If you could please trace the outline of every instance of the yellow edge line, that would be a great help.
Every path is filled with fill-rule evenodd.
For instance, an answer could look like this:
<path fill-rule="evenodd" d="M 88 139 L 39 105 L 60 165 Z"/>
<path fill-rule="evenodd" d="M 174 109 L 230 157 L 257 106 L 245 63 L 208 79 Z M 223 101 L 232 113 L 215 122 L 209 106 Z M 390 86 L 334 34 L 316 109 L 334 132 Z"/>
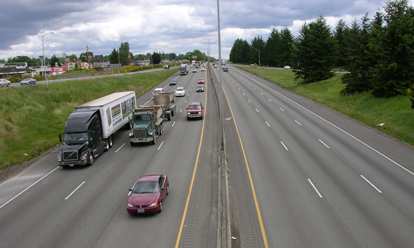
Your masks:
<path fill-rule="evenodd" d="M 207 106 L 207 77 L 205 81 L 206 83 L 205 98 L 205 102 L 203 114 L 203 122 L 201 135 L 199 145 L 198 151 L 194 168 L 190 186 L 184 211 L 178 235 L 176 242 L 175 248 L 178 248 L 179 246 L 180 241 L 185 220 L 192 191 L 194 181 L 196 172 L 197 170 L 199 157 L 203 138 L 204 128 L 205 122 L 205 118 Z"/>
<path fill-rule="evenodd" d="M 252 192 L 256 209 L 259 221 L 263 239 L 265 247 L 268 248 L 268 243 L 267 238 L 263 224 L 262 218 L 260 210 L 255 191 L 250 171 L 245 152 L 241 138 L 239 132 L 235 118 L 230 104 L 226 93 L 225 93 L 224 89 L 222 89 L 228 103 L 232 116 L 235 126 L 239 139 L 244 158 L 246 165 L 246 167 L 248 174 L 252 190 Z"/>

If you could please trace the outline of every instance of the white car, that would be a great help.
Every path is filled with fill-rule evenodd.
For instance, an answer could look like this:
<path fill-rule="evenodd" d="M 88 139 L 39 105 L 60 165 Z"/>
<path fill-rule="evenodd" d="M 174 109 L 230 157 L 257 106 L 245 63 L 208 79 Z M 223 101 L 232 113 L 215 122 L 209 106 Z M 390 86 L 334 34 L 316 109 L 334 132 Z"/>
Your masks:
<path fill-rule="evenodd" d="M 5 79 L 0 79 L 0 87 L 8 87 L 12 84 L 11 83 L 9 80 Z"/>
<path fill-rule="evenodd" d="M 184 97 L 185 95 L 185 89 L 182 87 L 178 87 L 175 91 L 175 96 L 178 97 Z"/>
<path fill-rule="evenodd" d="M 291 70 L 291 67 L 287 65 L 288 66 L 284 66 L 284 69 L 287 70 Z"/>
<path fill-rule="evenodd" d="M 164 89 L 162 88 L 155 88 L 152 94 L 155 95 L 159 94 L 160 93 L 164 93 Z"/>
<path fill-rule="evenodd" d="M 201 71 L 205 71 L 205 68 L 203 67 L 202 66 Z"/>

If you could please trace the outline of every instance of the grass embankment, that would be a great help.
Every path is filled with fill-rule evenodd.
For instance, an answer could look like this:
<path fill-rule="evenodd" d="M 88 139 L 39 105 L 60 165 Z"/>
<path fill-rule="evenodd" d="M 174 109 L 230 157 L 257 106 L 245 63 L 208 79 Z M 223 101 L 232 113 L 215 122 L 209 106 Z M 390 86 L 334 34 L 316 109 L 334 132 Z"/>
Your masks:
<path fill-rule="evenodd" d="M 146 73 L 86 80 L 70 81 L 62 83 L 51 83 L 48 85 L 37 84 L 33 87 L 29 86 L 3 89 L 0 90 L 0 169 L 29 160 L 48 150 L 59 143 L 58 134 L 62 132 L 67 118 L 75 107 L 87 102 L 115 92 L 126 91 L 135 91 L 138 97 L 169 77 L 177 71 L 176 69 Z"/>
<path fill-rule="evenodd" d="M 409 144 L 414 145 L 414 110 L 410 108 L 411 104 L 408 96 L 400 96 L 386 99 L 373 97 L 369 92 L 356 94 L 342 97 L 339 93 L 345 86 L 341 81 L 342 74 L 336 74 L 332 79 L 310 84 L 304 84 L 299 81 L 294 81 L 294 72 L 287 70 L 279 70 L 245 67 L 238 67 L 253 74 L 255 73 L 259 76 L 284 88 L 330 107 L 359 121 L 377 129 Z M 377 125 L 381 123 L 386 123 L 382 126 Z"/>

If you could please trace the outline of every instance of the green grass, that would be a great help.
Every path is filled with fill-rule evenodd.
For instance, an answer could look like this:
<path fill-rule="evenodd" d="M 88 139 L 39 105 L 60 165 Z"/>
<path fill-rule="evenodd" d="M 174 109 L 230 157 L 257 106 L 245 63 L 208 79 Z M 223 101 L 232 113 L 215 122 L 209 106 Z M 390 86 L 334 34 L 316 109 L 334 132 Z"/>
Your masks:
<path fill-rule="evenodd" d="M 29 86 L 3 89 L 0 89 L 0 168 L 5 168 L 11 165 L 18 164 L 31 159 L 59 144 L 58 134 L 62 132 L 67 118 L 75 107 L 87 102 L 112 93 L 122 91 L 135 91 L 138 97 L 175 73 L 178 69 L 169 69 L 155 72 L 129 75 L 124 75 L 120 77 L 111 77 L 95 79 L 72 81 L 61 83 L 52 83 L 47 85 L 37 84 L 33 87 Z"/>
<path fill-rule="evenodd" d="M 369 92 L 356 94 L 347 96 L 342 96 L 338 93 L 346 86 L 341 83 L 341 74 L 336 74 L 333 78 L 319 82 L 310 84 L 304 84 L 299 81 L 294 81 L 294 72 L 287 70 L 277 70 L 246 67 L 239 67 L 239 68 L 259 76 L 284 88 L 330 107 L 359 121 L 395 137 L 395 138 L 408 143 L 414 146 L 414 111 L 411 106 L 408 96 L 400 96 L 386 99 L 373 97 Z M 383 127 L 378 126 L 379 123 L 385 123 Z"/>

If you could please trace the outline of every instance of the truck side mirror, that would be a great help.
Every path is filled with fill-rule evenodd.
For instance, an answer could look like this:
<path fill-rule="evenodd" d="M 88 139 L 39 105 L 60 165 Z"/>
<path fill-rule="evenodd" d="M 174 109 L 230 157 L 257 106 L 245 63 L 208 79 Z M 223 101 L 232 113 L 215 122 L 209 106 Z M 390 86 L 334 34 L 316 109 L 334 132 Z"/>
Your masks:
<path fill-rule="evenodd" d="M 62 133 L 59 133 L 59 141 L 62 142 Z"/>

